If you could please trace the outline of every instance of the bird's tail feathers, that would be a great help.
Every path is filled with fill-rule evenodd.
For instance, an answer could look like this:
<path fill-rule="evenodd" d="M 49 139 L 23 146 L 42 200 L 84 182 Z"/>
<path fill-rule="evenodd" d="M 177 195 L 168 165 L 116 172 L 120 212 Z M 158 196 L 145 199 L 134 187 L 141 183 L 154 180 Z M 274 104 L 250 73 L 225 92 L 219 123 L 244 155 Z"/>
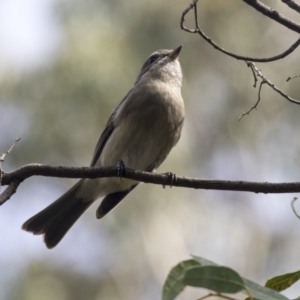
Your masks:
<path fill-rule="evenodd" d="M 44 234 L 44 239 L 45 243 L 48 248 L 52 248 L 57 245 L 67 232 L 78 219 L 93 202 L 93 200 L 89 201 L 84 201 L 80 198 L 76 197 L 77 192 L 83 181 L 79 181 L 79 182 L 63 195 L 53 203 L 37 214 L 32 217 L 23 224 L 22 229 L 23 229 L 37 235 L 40 234 Z"/>

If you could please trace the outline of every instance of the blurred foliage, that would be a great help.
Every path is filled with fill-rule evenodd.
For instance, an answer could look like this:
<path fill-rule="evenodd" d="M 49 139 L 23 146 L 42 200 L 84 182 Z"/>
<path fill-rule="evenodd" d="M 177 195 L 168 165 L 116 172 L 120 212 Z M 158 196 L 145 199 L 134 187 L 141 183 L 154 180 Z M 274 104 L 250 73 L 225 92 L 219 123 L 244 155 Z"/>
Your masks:
<path fill-rule="evenodd" d="M 94 146 L 110 114 L 131 87 L 143 63 L 150 53 L 160 48 L 173 48 L 181 44 L 185 45 L 180 56 L 184 77 L 183 95 L 186 105 L 186 122 L 181 140 L 159 171 L 171 171 L 182 175 L 221 179 L 278 181 L 299 180 L 300 141 L 298 135 L 300 108 L 286 101 L 265 86 L 258 109 L 238 123 L 238 117 L 255 103 L 258 91 L 253 88 L 252 74 L 243 62 L 236 61 L 216 51 L 197 36 L 185 33 L 179 29 L 180 15 L 190 2 L 175 0 L 171 2 L 166 1 L 108 0 L 68 1 L 58 0 L 53 3 L 53 16 L 60 25 L 62 40 L 55 54 L 42 65 L 28 70 L 2 69 L 0 73 L 0 117 L 1 152 L 5 151 L 18 135 L 22 138 L 3 166 L 10 169 L 32 162 L 78 166 L 89 165 Z M 10 229 L 0 229 L 0 234 L 6 241 L 0 252 L 0 269 L 16 270 L 11 277 L 5 276 L 2 281 L 7 300 L 24 299 L 159 299 L 164 280 L 172 266 L 192 253 L 198 254 L 234 268 L 246 276 L 258 281 L 275 273 L 289 272 L 294 264 L 299 264 L 298 220 L 292 217 L 288 202 L 293 195 L 270 196 L 214 191 L 198 191 L 142 185 L 138 188 L 115 210 L 98 224 L 94 215 L 95 207 L 91 208 L 55 250 L 49 252 L 43 246 L 40 238 L 31 236 L 19 229 L 23 221 L 50 202 L 72 184 L 72 180 L 60 180 L 35 178 L 23 184 L 16 196 L 0 210 L 0 220 L 14 221 Z M 226 48 L 241 54 L 263 57 L 280 53 L 296 39 L 296 35 L 262 16 L 241 1 L 207 0 L 199 3 L 199 21 L 208 34 Z M 286 77 L 300 72 L 296 53 L 284 60 L 259 66 L 268 78 L 294 97 L 299 97 L 297 79 L 285 84 Z M 199 294 L 192 290 L 188 290 L 177 299 L 191 299 Z M 285 5 L 271 2 L 273 6 L 292 16 Z M 192 14 L 186 22 L 193 27 Z"/>

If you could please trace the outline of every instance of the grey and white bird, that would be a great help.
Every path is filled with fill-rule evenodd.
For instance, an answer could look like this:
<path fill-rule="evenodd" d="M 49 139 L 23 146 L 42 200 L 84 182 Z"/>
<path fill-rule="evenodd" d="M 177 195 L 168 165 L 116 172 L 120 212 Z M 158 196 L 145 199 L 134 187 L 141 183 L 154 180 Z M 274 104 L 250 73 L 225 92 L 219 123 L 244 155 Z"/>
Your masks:
<path fill-rule="evenodd" d="M 133 87 L 127 94 L 110 117 L 103 132 L 96 146 L 90 167 L 115 166 L 120 160 L 128 167 L 139 170 L 152 171 L 156 170 L 166 158 L 170 151 L 176 144 L 180 137 L 183 125 L 185 112 L 184 104 L 181 93 L 182 79 L 182 72 L 178 58 L 182 45 L 173 50 L 159 50 L 151 54 L 142 67 Z M 32 217 L 23 224 L 22 228 L 34 234 L 43 234 L 47 248 L 52 248 L 57 245 L 71 227 L 93 202 L 99 198 L 104 197 L 96 213 L 98 220 L 104 216 L 120 203 L 123 198 L 137 186 L 138 182 L 123 178 L 101 178 L 97 179 L 82 179 L 69 190 L 53 203 Z"/>

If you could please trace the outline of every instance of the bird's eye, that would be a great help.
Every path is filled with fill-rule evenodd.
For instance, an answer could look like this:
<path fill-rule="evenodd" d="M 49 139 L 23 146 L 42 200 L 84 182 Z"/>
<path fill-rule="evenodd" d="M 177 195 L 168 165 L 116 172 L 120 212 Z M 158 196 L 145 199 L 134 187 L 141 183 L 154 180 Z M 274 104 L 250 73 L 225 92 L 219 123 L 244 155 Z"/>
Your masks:
<path fill-rule="evenodd" d="M 158 59 L 158 55 L 154 55 L 152 56 L 148 59 L 148 63 L 149 65 L 156 61 Z"/>

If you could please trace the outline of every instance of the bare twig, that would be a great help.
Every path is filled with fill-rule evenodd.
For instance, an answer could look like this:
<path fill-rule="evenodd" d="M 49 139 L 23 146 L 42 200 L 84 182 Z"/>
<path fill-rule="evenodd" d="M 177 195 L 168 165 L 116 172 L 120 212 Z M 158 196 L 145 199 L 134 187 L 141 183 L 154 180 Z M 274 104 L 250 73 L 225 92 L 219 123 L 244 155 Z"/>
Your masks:
<path fill-rule="evenodd" d="M 246 62 L 247 65 L 251 70 L 254 78 L 254 82 L 253 87 L 256 88 L 257 81 L 258 81 L 256 73 L 251 63 L 250 65 L 248 62 Z"/>
<path fill-rule="evenodd" d="M 242 0 L 246 3 L 261 13 L 277 22 L 291 30 L 300 33 L 300 24 L 293 21 L 281 14 L 275 10 L 274 10 L 258 0 Z"/>
<path fill-rule="evenodd" d="M 299 14 L 300 12 L 300 5 L 298 4 L 293 0 L 281 0 L 282 2 L 286 4 L 292 9 L 298 12 Z"/>
<path fill-rule="evenodd" d="M 260 62 L 265 63 L 274 61 L 285 58 L 287 56 L 293 52 L 300 44 L 300 38 L 286 50 L 280 54 L 271 57 L 263 58 L 257 58 L 244 56 L 236 54 L 225 49 L 218 45 L 215 41 L 205 34 L 199 26 L 199 24 L 197 12 L 197 4 L 198 0 L 193 0 L 191 4 L 183 11 L 180 24 L 182 30 L 183 30 L 190 33 L 197 33 L 205 40 L 216 49 L 225 54 L 238 60 L 251 61 L 256 62 Z M 185 18 L 186 14 L 192 9 L 194 9 L 195 28 L 193 29 L 188 28 L 184 26 Z M 300 24 L 299 26 L 299 33 L 300 31 Z"/>
<path fill-rule="evenodd" d="M 196 299 L 198 300 L 202 300 L 212 297 L 217 297 L 222 298 L 228 300 L 236 300 L 239 298 L 234 298 L 229 296 L 222 293 L 217 293 L 219 292 L 213 293 L 215 292 L 211 292 L 205 295 L 200 298 Z M 254 300 L 253 299 L 250 293 L 248 292 L 247 292 L 250 299 L 250 300 Z"/>
<path fill-rule="evenodd" d="M 216 180 L 212 180 L 182 177 L 176 176 L 176 181 L 168 174 L 160 174 L 134 170 L 126 167 L 123 177 L 141 182 L 163 185 L 170 185 L 178 187 L 212 190 L 237 191 L 261 193 L 293 193 L 300 192 L 300 182 L 279 183 L 257 182 L 238 181 Z M 2 183 L 4 185 L 11 185 L 15 180 L 19 184 L 26 179 L 32 176 L 40 176 L 66 178 L 90 178 L 113 177 L 118 177 L 118 167 L 87 167 L 79 168 L 65 167 L 57 166 L 59 167 L 37 164 L 29 164 L 31 165 L 26 165 L 12 172 L 3 174 Z M 10 189 L 16 192 L 16 184 Z M 6 195 L 7 200 L 12 195 Z M 7 194 L 10 190 L 6 190 Z"/>
<path fill-rule="evenodd" d="M 296 201 L 297 201 L 298 198 L 296 197 L 294 197 L 291 202 L 291 206 L 293 211 L 296 216 L 296 217 L 300 219 L 300 216 L 297 212 L 294 206 Z"/>
<path fill-rule="evenodd" d="M 4 161 L 6 156 L 12 151 L 14 147 L 17 143 L 19 140 L 20 142 L 20 138 L 17 138 L 12 145 L 5 153 L 1 154 L 0 158 L 0 162 L 3 162 Z"/>
<path fill-rule="evenodd" d="M 273 84 L 270 80 L 268 80 L 256 66 L 253 62 L 247 62 L 247 64 L 250 64 L 254 71 L 255 71 L 256 75 L 262 79 L 262 81 L 268 85 L 274 90 L 278 93 L 283 97 L 289 101 L 295 104 L 300 104 L 300 101 L 293 98 L 289 96 L 280 89 Z"/>
<path fill-rule="evenodd" d="M 239 118 L 239 122 L 245 115 L 249 115 L 252 110 L 257 109 L 258 104 L 260 103 L 261 97 L 261 93 L 262 85 L 265 84 L 269 85 L 269 86 L 283 97 L 292 103 L 300 105 L 300 101 L 290 97 L 277 87 L 269 80 L 262 74 L 261 70 L 259 70 L 253 62 L 252 62 L 247 61 L 247 66 L 251 68 L 254 77 L 255 82 L 254 87 L 256 87 L 257 77 L 261 78 L 261 82 L 259 88 L 258 95 L 258 99 L 254 106 L 253 106 L 246 112 L 242 112 L 242 114 Z"/>
<path fill-rule="evenodd" d="M 242 112 L 242 114 L 239 118 L 239 122 L 245 115 L 249 115 L 251 111 L 255 109 L 256 111 L 257 109 L 257 107 L 260 102 L 261 98 L 261 93 L 262 85 L 267 82 L 263 81 L 261 81 L 259 88 L 258 95 L 258 99 L 254 106 L 253 106 L 246 112 Z"/>
<path fill-rule="evenodd" d="M 12 151 L 14 147 L 20 139 L 21 138 L 17 138 L 11 146 L 5 153 L 1 154 L 0 159 L 0 193 L 1 193 L 2 180 L 3 174 L 4 173 L 2 169 L 2 162 L 4 162 L 6 156 Z M 0 203 L 1 201 L 2 194 L 0 194 Z"/>
<path fill-rule="evenodd" d="M 300 77 L 300 73 L 299 75 L 295 75 L 295 76 L 288 77 L 286 81 L 288 82 L 290 80 L 295 78 Z"/>
<path fill-rule="evenodd" d="M 205 295 L 200 298 L 196 299 L 199 300 L 204 300 L 211 297 L 216 297 L 223 298 L 227 300 L 237 300 L 237 298 L 234 298 L 224 294 L 220 293 L 215 293 L 211 292 Z"/>
<path fill-rule="evenodd" d="M 196 33 L 198 32 L 194 29 L 190 29 L 184 26 L 185 18 L 185 17 L 190 10 L 193 9 L 198 1 L 199 0 L 193 0 L 191 4 L 183 11 L 180 21 L 180 25 L 181 29 L 190 33 Z M 196 25 L 198 21 L 197 15 L 197 13 L 195 19 Z"/>

